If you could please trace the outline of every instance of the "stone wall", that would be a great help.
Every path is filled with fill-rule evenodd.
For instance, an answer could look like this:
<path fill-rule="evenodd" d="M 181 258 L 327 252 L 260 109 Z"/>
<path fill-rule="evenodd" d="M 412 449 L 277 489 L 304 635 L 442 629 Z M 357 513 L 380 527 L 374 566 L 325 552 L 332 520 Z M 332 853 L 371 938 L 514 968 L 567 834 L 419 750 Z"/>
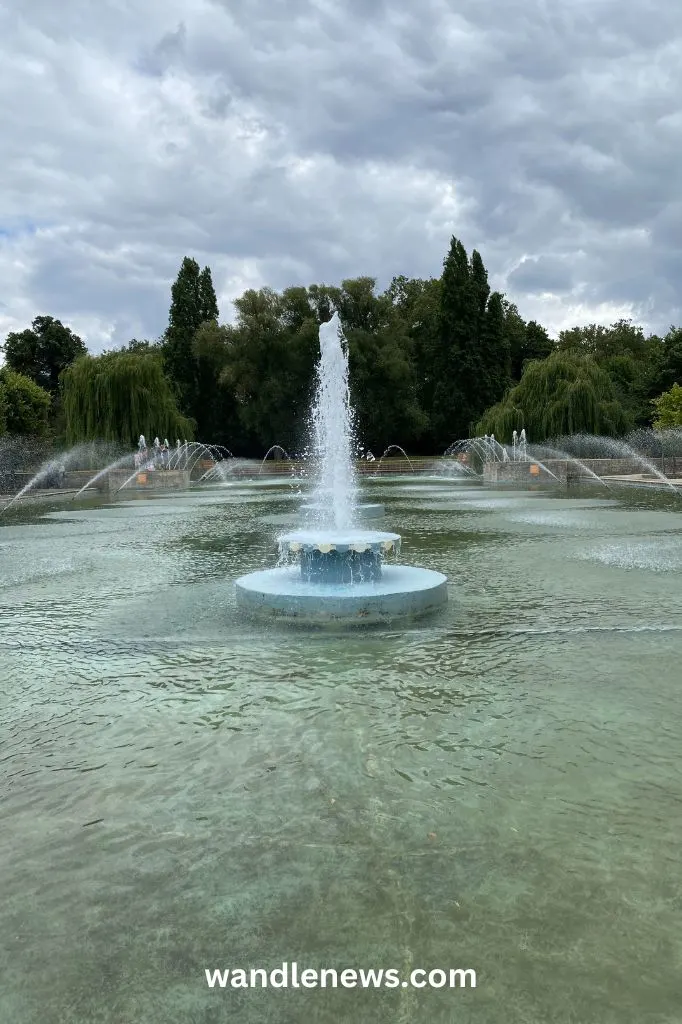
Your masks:
<path fill-rule="evenodd" d="M 186 470 L 140 470 L 126 486 L 126 491 L 180 490 L 190 488 L 190 473 Z M 124 471 L 112 470 L 103 478 L 101 482 L 109 493 L 115 493 L 130 477 L 131 473 L 127 469 Z"/>
<path fill-rule="evenodd" d="M 529 461 L 488 463 L 484 466 L 483 477 L 485 483 L 511 483 L 532 482 L 541 483 L 554 482 L 551 473 L 563 483 L 590 478 L 590 474 L 574 461 L 550 459 L 540 463 Z M 640 461 L 629 457 L 607 459 L 586 459 L 580 460 L 586 468 L 600 477 L 607 478 L 613 476 L 656 475 Z M 648 459 L 649 464 L 669 476 L 675 476 L 678 471 L 682 469 L 682 459 Z M 551 472 L 544 472 L 543 465 Z"/>

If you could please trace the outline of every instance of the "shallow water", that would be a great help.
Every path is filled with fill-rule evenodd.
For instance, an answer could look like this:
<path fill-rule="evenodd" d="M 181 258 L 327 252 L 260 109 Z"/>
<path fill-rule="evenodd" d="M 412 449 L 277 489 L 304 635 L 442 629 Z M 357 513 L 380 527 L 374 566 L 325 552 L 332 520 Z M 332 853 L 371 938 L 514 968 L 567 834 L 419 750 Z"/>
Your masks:
<path fill-rule="evenodd" d="M 404 478 L 365 484 L 363 499 L 385 502 L 388 516 L 376 525 L 403 534 L 402 562 L 445 572 L 450 578 L 450 604 L 440 617 L 405 629 L 331 635 L 249 625 L 236 616 L 232 579 L 276 562 L 273 521 L 297 527 L 292 490 L 243 484 L 100 507 L 86 503 L 0 518 L 0 879 L 0 1020 L 17 1024 L 275 1022 L 313 1021 L 638 1024 L 682 1021 L 682 671 L 682 504 L 674 496 L 630 491 L 615 495 L 494 492 L 455 482 Z M 286 960 L 308 967 L 474 968 L 479 985 L 471 990 L 208 990 L 204 968 L 274 967 Z"/>

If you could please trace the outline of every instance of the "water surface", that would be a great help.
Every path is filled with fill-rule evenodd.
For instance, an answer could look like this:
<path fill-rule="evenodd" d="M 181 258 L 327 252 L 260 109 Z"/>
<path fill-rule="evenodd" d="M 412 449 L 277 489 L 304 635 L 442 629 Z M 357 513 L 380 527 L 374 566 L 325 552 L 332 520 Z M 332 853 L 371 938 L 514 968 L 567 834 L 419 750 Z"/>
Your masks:
<path fill-rule="evenodd" d="M 454 482 L 403 478 L 366 484 L 363 499 L 386 503 L 388 516 L 376 526 L 403 534 L 402 562 L 448 573 L 451 601 L 442 616 L 408 628 L 341 635 L 251 626 L 237 617 L 232 582 L 237 575 L 276 563 L 273 522 L 297 526 L 291 489 L 241 484 L 102 507 L 87 503 L 15 513 L 0 523 L 0 879 L 0 1020 L 20 1024 L 191 1024 L 313 1021 L 638 1024 L 682 1021 L 682 695 L 682 505 L 669 495 L 628 491 L 618 496 L 496 492 Z M 209 991 L 204 968 L 276 966 L 285 959 L 310 967 L 472 967 L 479 977 L 476 991 Z"/>

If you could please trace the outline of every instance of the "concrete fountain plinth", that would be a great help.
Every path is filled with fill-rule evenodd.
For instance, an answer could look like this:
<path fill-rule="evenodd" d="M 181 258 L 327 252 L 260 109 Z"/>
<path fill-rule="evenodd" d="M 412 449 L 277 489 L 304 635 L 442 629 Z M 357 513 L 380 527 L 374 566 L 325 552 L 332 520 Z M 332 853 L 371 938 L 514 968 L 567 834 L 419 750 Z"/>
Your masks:
<path fill-rule="evenodd" d="M 386 564 L 384 559 L 400 552 L 401 539 L 399 534 L 353 530 L 341 531 L 302 531 L 279 537 L 280 555 L 294 562 L 274 569 L 255 572 L 236 580 L 237 604 L 245 611 L 260 618 L 289 620 L 305 624 L 369 625 L 416 617 L 437 609 L 447 602 L 447 577 L 438 572 L 404 565 Z"/>

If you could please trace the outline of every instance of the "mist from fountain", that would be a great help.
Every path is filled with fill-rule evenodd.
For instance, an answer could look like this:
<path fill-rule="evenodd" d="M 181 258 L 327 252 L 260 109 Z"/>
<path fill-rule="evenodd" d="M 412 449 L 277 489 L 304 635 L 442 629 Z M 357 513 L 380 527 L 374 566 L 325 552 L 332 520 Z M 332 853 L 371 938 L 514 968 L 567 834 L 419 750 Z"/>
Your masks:
<path fill-rule="evenodd" d="M 253 465 L 253 460 L 233 457 L 229 459 L 224 459 L 216 463 L 205 472 L 196 483 L 199 484 L 216 480 L 223 483 L 239 469 L 245 466 Z"/>
<path fill-rule="evenodd" d="M 476 471 L 473 467 L 465 463 L 460 462 L 457 458 L 448 456 L 445 462 L 441 461 L 435 466 L 436 475 L 447 478 L 464 477 L 471 479 L 472 477 L 478 479 L 480 475 Z"/>
<path fill-rule="evenodd" d="M 17 502 L 41 483 L 56 475 L 66 471 L 75 461 L 87 455 L 91 457 L 96 448 L 96 442 L 86 442 L 75 446 L 68 451 L 60 452 L 44 462 L 33 476 L 5 505 L 1 511 L 5 512 Z"/>
<path fill-rule="evenodd" d="M 680 494 L 679 488 L 654 464 L 652 460 L 639 452 L 626 440 L 597 435 L 577 434 L 561 440 L 564 447 L 571 444 L 591 448 L 598 453 L 595 457 L 605 458 L 604 452 L 609 452 L 611 457 L 625 458 L 638 463 L 644 469 L 676 494 Z"/>

